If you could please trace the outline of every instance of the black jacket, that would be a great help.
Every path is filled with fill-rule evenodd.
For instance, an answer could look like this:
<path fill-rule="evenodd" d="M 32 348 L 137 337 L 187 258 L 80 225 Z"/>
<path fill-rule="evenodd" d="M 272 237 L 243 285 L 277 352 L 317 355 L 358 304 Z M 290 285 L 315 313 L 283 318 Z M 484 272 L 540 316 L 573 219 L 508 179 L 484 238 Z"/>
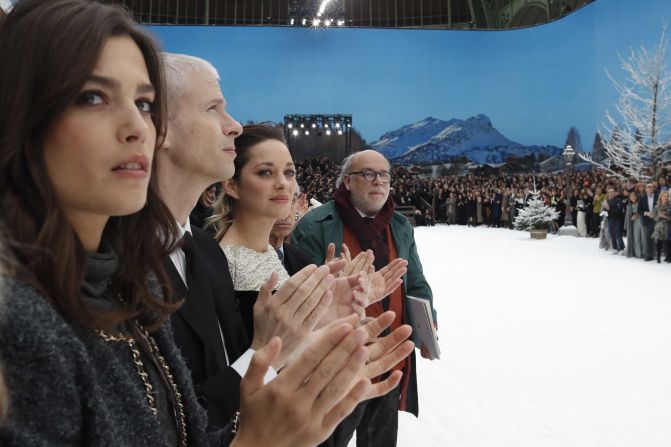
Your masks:
<path fill-rule="evenodd" d="M 284 256 L 283 263 L 289 275 L 292 276 L 305 267 L 311 264 L 310 256 L 303 250 L 290 244 L 284 243 L 283 248 Z"/>
<path fill-rule="evenodd" d="M 657 203 L 657 199 L 658 199 L 657 195 L 654 195 L 653 204 L 653 209 L 649 209 L 648 202 L 648 198 L 647 193 L 639 196 L 637 212 L 642 218 L 642 225 L 647 226 L 653 227 L 655 224 L 655 220 L 652 218 L 644 215 L 645 212 L 649 212 L 653 211 L 654 207 Z"/>
<path fill-rule="evenodd" d="M 241 378 L 237 372 L 226 363 L 226 352 L 231 364 L 249 348 L 251 343 L 245 330 L 236 300 L 226 258 L 216 241 L 202 230 L 196 227 L 192 227 L 195 248 L 193 256 L 193 271 L 197 278 L 188 290 L 171 260 L 167 259 L 165 265 L 172 282 L 173 291 L 178 298 L 185 298 L 183 305 L 172 316 L 172 324 L 176 343 L 191 371 L 194 384 L 199 400 L 208 413 L 210 427 L 221 427 L 226 425 L 232 416 L 239 408 L 239 387 Z M 226 345 L 225 353 L 221 340 L 222 332 Z"/>
<path fill-rule="evenodd" d="M 614 198 L 608 201 L 608 207 L 609 205 L 608 214 L 608 220 L 615 220 L 617 219 L 622 220 L 625 216 L 627 204 L 625 200 L 619 195 Z"/>

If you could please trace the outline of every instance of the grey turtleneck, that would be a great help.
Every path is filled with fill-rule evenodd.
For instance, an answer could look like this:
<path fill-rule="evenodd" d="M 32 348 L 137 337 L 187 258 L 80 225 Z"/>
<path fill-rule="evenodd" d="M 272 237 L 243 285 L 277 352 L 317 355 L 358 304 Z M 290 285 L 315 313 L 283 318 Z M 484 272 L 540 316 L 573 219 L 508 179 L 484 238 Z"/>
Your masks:
<path fill-rule="evenodd" d="M 82 294 L 87 298 L 88 304 L 99 309 L 106 309 L 113 310 L 119 304 L 111 285 L 112 275 L 117 271 L 119 262 L 116 254 L 107 244 L 102 243 L 100 251 L 88 254 L 84 280 L 81 287 Z M 158 410 L 158 418 L 160 426 L 166 438 L 167 445 L 178 445 L 179 439 L 176 423 L 174 408 L 168 398 L 168 390 L 155 364 L 136 339 L 136 346 L 140 351 L 144 367 L 148 374 L 150 382 L 153 388 L 153 396 L 155 400 L 155 405 Z M 126 335 L 132 335 L 128 328 L 120 330 Z M 131 348 L 126 345 L 129 352 Z"/>

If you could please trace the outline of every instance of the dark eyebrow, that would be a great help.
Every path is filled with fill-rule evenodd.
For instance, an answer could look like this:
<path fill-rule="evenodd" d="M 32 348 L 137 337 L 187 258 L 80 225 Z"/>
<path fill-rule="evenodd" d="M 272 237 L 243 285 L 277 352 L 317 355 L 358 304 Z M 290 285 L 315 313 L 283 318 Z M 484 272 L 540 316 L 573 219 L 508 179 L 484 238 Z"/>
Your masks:
<path fill-rule="evenodd" d="M 114 90 L 120 88 L 120 84 L 117 80 L 99 75 L 92 74 L 88 77 L 87 82 L 91 82 L 99 85 L 102 87 Z M 140 83 L 137 88 L 138 93 L 155 93 L 155 87 L 150 83 Z"/>
<path fill-rule="evenodd" d="M 269 162 L 260 162 L 254 167 L 259 167 L 265 165 L 272 167 L 274 167 L 273 163 Z M 285 165 L 285 167 L 290 167 L 288 166 L 295 167 L 295 164 L 292 162 L 287 162 Z"/>

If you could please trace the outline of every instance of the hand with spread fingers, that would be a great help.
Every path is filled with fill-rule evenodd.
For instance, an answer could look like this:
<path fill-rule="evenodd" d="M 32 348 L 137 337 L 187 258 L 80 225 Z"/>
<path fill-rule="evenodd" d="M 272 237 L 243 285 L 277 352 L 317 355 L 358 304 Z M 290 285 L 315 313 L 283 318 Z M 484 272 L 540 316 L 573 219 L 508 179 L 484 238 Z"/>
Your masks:
<path fill-rule="evenodd" d="M 412 332 L 412 328 L 408 325 L 401 326 L 385 337 L 376 338 L 393 323 L 395 315 L 394 311 L 388 311 L 376 318 L 369 318 L 367 322 L 359 327 L 366 331 L 367 337 L 366 341 L 369 354 L 365 366 L 359 373 L 359 379 L 372 379 L 389 371 L 411 353 L 414 348 L 414 343 L 408 340 Z M 316 331 L 304 340 L 303 345 L 294 352 L 294 356 L 298 356 L 313 342 L 334 327 L 344 324 L 359 325 L 358 316 L 353 314 L 347 317 L 339 319 Z M 384 395 L 397 386 L 402 376 L 401 371 L 395 371 L 388 378 L 372 385 L 367 392 L 365 399 L 370 399 Z M 297 359 L 289 359 L 287 364 L 293 364 Z"/>
<path fill-rule="evenodd" d="M 358 315 L 360 319 L 365 318 L 365 308 L 369 305 L 370 293 L 370 284 L 368 275 L 362 271 L 357 274 L 335 279 L 332 284 L 331 290 L 333 298 L 329 307 L 322 317 L 317 327 L 323 327 L 336 320 L 350 315 L 354 313 Z"/>
<path fill-rule="evenodd" d="M 335 272 L 335 267 L 331 267 L 331 273 L 337 273 L 335 277 L 344 277 L 359 273 L 361 271 L 365 271 L 369 274 L 374 272 L 373 264 L 374 258 L 373 252 L 370 250 L 360 252 L 353 260 L 351 254 L 347 245 L 343 243 L 340 255 L 335 258 L 335 243 L 329 243 L 327 247 L 327 251 L 325 259 L 325 264 L 339 267 Z"/>
<path fill-rule="evenodd" d="M 371 295 L 370 304 L 379 301 L 392 293 L 403 283 L 402 277 L 407 271 L 408 261 L 401 258 L 397 258 L 378 271 L 370 275 L 371 289 Z"/>
<path fill-rule="evenodd" d="M 369 393 L 370 381 L 361 377 L 369 351 L 364 345 L 370 336 L 364 328 L 354 329 L 351 324 L 343 323 L 324 331 L 301 353 L 299 358 L 284 369 L 277 378 L 264 385 L 263 378 L 269 366 L 275 363 L 280 354 L 281 342 L 278 338 L 273 338 L 270 343 L 255 353 L 249 368 L 241 383 L 241 402 L 239 426 L 231 447 L 250 447 L 271 445 L 277 447 L 305 447 L 317 445 L 328 437 L 334 429 Z"/>
<path fill-rule="evenodd" d="M 347 315 L 347 307 L 364 318 L 366 306 L 379 301 L 393 292 L 402 284 L 402 277 L 407 271 L 408 262 L 400 258 L 395 259 L 376 273 L 373 266 L 374 258 L 372 250 L 362 251 L 353 260 L 346 244 L 342 244 L 342 251 L 339 258 L 335 258 L 335 244 L 331 243 L 327 248 L 326 261 L 336 278 L 333 284 L 333 298 L 332 306 L 336 306 L 336 309 L 331 309 L 325 318 L 320 324 L 322 326 L 334 320 Z M 346 264 L 341 268 L 343 260 Z M 339 270 L 334 270 L 336 265 Z"/>
<path fill-rule="evenodd" d="M 385 337 L 377 338 L 380 333 L 392 324 L 396 314 L 392 311 L 388 311 L 371 320 L 362 327 L 366 329 L 369 337 L 369 342 L 367 346 L 369 351 L 369 357 L 361 377 L 372 379 L 389 371 L 411 353 L 414 348 L 414 343 L 408 339 L 413 331 L 410 325 L 402 325 Z M 384 395 L 397 386 L 402 377 L 401 371 L 395 371 L 384 380 L 373 384 L 369 389 L 365 399 L 370 399 Z"/>
<path fill-rule="evenodd" d="M 254 339 L 251 345 L 251 349 L 258 349 L 267 344 L 273 337 L 277 336 L 281 338 L 284 347 L 273 363 L 273 367 L 277 370 L 283 366 L 294 351 L 313 330 L 331 308 L 333 277 L 326 266 L 318 267 L 311 265 L 304 268 L 282 284 L 274 295 L 272 291 L 277 281 L 276 272 L 265 282 L 260 291 L 254 307 Z"/>

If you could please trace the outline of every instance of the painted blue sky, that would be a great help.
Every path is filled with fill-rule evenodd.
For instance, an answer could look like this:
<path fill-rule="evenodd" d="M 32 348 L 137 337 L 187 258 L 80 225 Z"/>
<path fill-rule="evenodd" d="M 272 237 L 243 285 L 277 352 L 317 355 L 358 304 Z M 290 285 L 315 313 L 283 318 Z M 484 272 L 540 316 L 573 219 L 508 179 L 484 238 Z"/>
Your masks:
<path fill-rule="evenodd" d="M 496 128 L 513 141 L 528 145 L 563 145 L 569 127 L 575 125 L 580 131 L 585 149 L 591 148 L 595 132 L 617 96 L 605 72 L 606 68 L 616 78 L 622 76 L 618 54 L 626 55 L 631 47 L 650 46 L 658 43 L 663 20 L 671 20 L 671 0 L 637 0 L 633 9 L 631 0 L 598 0 L 573 14 L 550 24 L 522 30 L 489 32 L 478 31 L 272 28 L 268 27 L 152 27 L 166 51 L 191 54 L 210 60 L 220 71 L 222 88 L 232 115 L 241 121 L 282 121 L 284 115 L 292 113 L 352 113 L 355 128 L 371 143 L 385 132 L 430 116 L 442 119 L 465 118 L 480 113 L 488 115 Z"/>

